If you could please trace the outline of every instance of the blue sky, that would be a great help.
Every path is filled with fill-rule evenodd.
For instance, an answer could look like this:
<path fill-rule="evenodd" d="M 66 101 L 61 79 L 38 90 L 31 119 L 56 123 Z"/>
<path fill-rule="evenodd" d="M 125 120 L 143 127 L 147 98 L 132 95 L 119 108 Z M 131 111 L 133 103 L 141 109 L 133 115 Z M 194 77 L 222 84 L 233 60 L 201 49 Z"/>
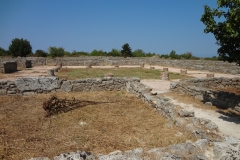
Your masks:
<path fill-rule="evenodd" d="M 204 11 L 203 5 L 208 4 L 211 8 L 217 6 L 216 0 L 123 0 L 32 0 L 0 0 L 0 47 L 7 49 L 13 38 L 22 38 L 30 41 L 33 51 L 40 49 L 47 51 L 49 46 L 63 47 L 68 51 L 72 52 L 73 50 L 90 52 L 95 49 L 110 52 L 113 48 L 120 49 L 123 44 L 128 43 L 133 51 L 140 48 L 146 52 L 161 54 L 169 54 L 173 49 L 179 54 L 187 52 L 192 52 L 194 56 L 205 57 L 217 56 L 217 52 L 218 46 L 215 44 L 216 40 L 212 34 L 205 34 L 203 31 L 205 27 L 200 19 Z"/>

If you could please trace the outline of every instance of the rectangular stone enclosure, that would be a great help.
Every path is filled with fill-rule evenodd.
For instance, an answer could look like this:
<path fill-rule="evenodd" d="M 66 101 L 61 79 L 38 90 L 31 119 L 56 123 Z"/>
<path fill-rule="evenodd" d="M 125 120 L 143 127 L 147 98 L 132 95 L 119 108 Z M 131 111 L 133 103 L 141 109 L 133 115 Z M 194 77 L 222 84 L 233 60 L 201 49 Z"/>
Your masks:
<path fill-rule="evenodd" d="M 17 62 L 15 61 L 11 62 L 4 62 L 0 63 L 0 72 L 3 73 L 10 73 L 18 71 L 17 70 Z"/>

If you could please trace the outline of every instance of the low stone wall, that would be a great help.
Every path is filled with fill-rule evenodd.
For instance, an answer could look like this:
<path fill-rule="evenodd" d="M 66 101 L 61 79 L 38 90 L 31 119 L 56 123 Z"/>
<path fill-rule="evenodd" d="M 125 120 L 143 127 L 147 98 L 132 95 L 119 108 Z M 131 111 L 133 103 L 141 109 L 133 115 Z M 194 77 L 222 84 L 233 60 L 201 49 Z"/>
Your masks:
<path fill-rule="evenodd" d="M 198 60 L 179 60 L 163 59 L 156 57 L 129 57 L 125 58 L 121 57 L 112 57 L 90 56 L 80 56 L 78 57 L 70 57 L 54 58 L 46 57 L 48 58 L 42 57 L 20 57 L 16 58 L 6 57 L 2 57 L 0 58 L 0 62 L 5 61 L 17 61 L 19 65 L 20 64 L 24 62 L 26 61 L 24 60 L 31 60 L 33 66 L 50 65 L 57 65 L 62 63 L 65 66 L 86 66 L 90 65 L 95 66 L 103 66 L 108 65 L 112 66 L 129 65 L 134 65 L 139 66 L 143 64 L 156 65 L 166 66 L 192 70 L 199 70 L 215 72 L 230 74 L 240 74 L 240 67 L 235 64 L 236 63 L 231 63 L 220 61 Z"/>
<path fill-rule="evenodd" d="M 170 86 L 171 90 L 187 94 L 188 95 L 195 97 L 195 98 L 200 100 L 209 105 L 214 105 L 216 106 L 224 109 L 231 108 L 238 112 L 240 112 L 240 96 L 233 93 L 226 92 L 217 90 L 218 88 L 222 89 L 223 88 L 231 88 L 240 89 L 240 78 L 234 78 L 230 79 L 226 78 L 219 78 L 203 79 L 199 79 L 195 78 L 197 79 L 183 80 L 179 82 L 172 82 Z M 215 88 L 217 89 L 212 89 Z"/>
<path fill-rule="evenodd" d="M 17 70 L 17 62 L 15 61 L 11 61 L 13 62 L 4 62 L 0 63 L 0 72 L 3 73 L 10 73 L 18 71 Z"/>
<path fill-rule="evenodd" d="M 11 95 L 16 94 L 25 95 L 39 93 L 62 92 L 87 92 L 91 91 L 116 90 L 125 90 L 126 86 L 126 82 L 139 80 L 138 78 L 134 78 L 130 79 L 125 78 L 109 77 L 93 79 L 89 78 L 88 79 L 72 80 L 65 80 L 61 79 L 60 81 L 57 77 L 31 77 L 29 78 L 19 78 L 15 81 L 4 81 L 0 82 L 0 95 Z"/>

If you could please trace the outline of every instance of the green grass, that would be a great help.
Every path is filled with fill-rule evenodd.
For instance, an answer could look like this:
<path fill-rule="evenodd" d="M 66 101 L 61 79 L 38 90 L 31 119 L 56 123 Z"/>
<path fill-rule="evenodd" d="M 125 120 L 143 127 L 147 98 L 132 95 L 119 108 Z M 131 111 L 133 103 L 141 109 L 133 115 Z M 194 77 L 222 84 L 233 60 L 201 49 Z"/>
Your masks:
<path fill-rule="evenodd" d="M 57 74 L 58 77 L 61 78 L 65 78 L 70 80 L 86 78 L 100 78 L 104 77 L 104 75 L 108 73 L 112 73 L 114 76 L 115 77 L 138 77 L 142 79 L 159 79 L 160 77 L 161 70 L 155 69 L 134 68 L 92 68 L 88 69 L 84 68 L 74 69 L 66 69 L 62 68 Z M 177 73 L 174 73 L 170 72 L 170 79 L 177 79 L 190 78 L 189 76 L 181 75 Z"/>

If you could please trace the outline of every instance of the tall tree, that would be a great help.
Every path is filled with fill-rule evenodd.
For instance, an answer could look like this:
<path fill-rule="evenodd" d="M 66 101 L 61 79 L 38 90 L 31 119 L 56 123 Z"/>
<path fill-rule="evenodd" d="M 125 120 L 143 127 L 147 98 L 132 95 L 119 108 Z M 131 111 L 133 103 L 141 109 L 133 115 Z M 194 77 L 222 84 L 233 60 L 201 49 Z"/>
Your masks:
<path fill-rule="evenodd" d="M 133 57 L 131 48 L 128 43 L 127 43 L 123 45 L 122 48 L 121 52 L 122 56 L 127 57 Z"/>
<path fill-rule="evenodd" d="M 32 52 L 32 48 L 29 41 L 27 40 L 15 38 L 15 40 L 14 38 L 9 46 L 9 50 L 12 55 L 12 56 L 17 57 L 17 56 L 24 57 Z"/>
<path fill-rule="evenodd" d="M 240 64 L 240 0 L 217 0 L 218 7 L 216 8 L 210 9 L 210 7 L 206 5 L 204 7 L 204 13 L 202 16 L 201 21 L 207 26 L 204 30 L 205 33 L 213 33 L 217 41 L 217 43 L 220 47 L 218 50 L 218 52 L 220 59 L 230 62 L 236 62 L 239 66 Z"/>
<path fill-rule="evenodd" d="M 64 48 L 62 47 L 51 47 L 51 45 L 48 49 L 49 53 L 50 56 L 54 58 L 57 57 L 63 57 L 65 52 Z"/>

